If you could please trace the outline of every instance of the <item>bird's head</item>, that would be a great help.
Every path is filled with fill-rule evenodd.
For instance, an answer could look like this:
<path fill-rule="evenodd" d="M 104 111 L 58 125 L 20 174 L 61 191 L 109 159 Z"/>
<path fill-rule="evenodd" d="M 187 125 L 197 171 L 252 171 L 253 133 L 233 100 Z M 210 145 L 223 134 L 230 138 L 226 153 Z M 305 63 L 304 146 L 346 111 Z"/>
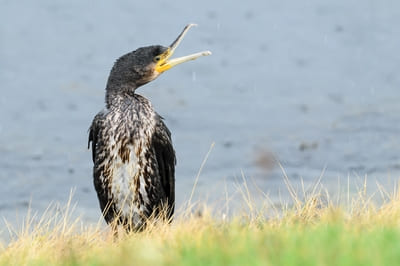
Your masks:
<path fill-rule="evenodd" d="M 170 59 L 171 57 L 182 40 L 190 28 L 196 24 L 188 24 L 176 39 L 170 46 L 166 47 L 158 45 L 143 47 L 122 56 L 115 63 L 110 74 L 107 86 L 107 91 L 126 90 L 134 90 L 138 87 L 147 83 L 155 79 L 162 73 L 179 64 L 192 60 L 194 60 L 202 56 L 210 55 L 212 52 L 205 51 L 177 58 Z"/>

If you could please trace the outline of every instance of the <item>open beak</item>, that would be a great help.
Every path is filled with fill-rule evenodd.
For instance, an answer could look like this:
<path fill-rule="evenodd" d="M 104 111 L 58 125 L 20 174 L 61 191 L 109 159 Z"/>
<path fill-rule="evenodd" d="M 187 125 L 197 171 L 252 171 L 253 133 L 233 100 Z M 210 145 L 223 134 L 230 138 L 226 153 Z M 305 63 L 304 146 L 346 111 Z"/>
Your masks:
<path fill-rule="evenodd" d="M 168 48 L 164 53 L 160 55 L 161 59 L 157 62 L 155 69 L 157 72 L 161 73 L 179 64 L 192 60 L 194 60 L 202 56 L 212 55 L 210 51 L 204 51 L 177 58 L 171 59 L 170 58 L 174 53 L 175 50 L 179 45 L 188 31 L 191 27 L 196 26 L 196 24 L 188 24 L 183 30 L 182 32 L 177 38 Z"/>

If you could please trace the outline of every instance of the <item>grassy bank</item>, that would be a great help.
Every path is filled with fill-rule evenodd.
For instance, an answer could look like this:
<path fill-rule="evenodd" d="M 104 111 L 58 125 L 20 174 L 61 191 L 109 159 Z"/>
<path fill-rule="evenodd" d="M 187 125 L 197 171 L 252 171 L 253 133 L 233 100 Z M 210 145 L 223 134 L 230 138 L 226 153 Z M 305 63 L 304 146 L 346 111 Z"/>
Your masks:
<path fill-rule="evenodd" d="M 228 219 L 218 211 L 196 206 L 202 213 L 192 211 L 192 207 L 180 212 L 171 226 L 157 223 L 150 226 L 145 232 L 128 235 L 122 235 L 116 240 L 106 226 L 85 227 L 79 220 L 70 219 L 70 206 L 63 213 L 50 211 L 41 218 L 28 217 L 24 225 L 14 229 L 10 226 L 11 242 L 3 245 L 0 256 L 0 264 L 5 265 L 193 265 L 393 265 L 400 264 L 400 199 L 396 193 L 389 195 L 382 193 L 385 202 L 377 207 L 362 193 L 349 199 L 346 204 L 332 203 L 326 195 L 314 192 L 310 195 L 301 199 L 295 198 L 291 207 L 273 211 L 274 215 L 270 215 L 272 207 L 266 204 L 259 208 L 254 207 L 244 193 L 245 201 L 249 209 Z"/>

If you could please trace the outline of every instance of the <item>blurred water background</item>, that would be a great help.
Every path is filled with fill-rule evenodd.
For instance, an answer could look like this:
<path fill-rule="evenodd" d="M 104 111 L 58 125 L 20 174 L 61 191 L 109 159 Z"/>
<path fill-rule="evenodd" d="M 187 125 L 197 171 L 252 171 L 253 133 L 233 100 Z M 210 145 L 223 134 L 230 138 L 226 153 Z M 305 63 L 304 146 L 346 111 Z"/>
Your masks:
<path fill-rule="evenodd" d="M 42 211 L 52 202 L 66 203 L 71 189 L 75 188 L 74 201 L 85 222 L 97 221 L 100 213 L 91 175 L 91 154 L 87 149 L 87 131 L 93 117 L 104 105 L 104 88 L 112 63 L 120 56 L 139 47 L 154 44 L 169 45 L 187 23 L 194 22 L 200 25 L 191 30 L 177 51 L 176 56 L 209 49 L 214 55 L 174 68 L 136 92 L 149 98 L 172 132 L 178 160 L 176 172 L 177 203 L 180 207 L 189 197 L 200 166 L 211 144 L 215 144 L 199 178 L 194 199 L 214 201 L 225 197 L 225 186 L 230 193 L 235 191 L 235 182 L 240 183 L 243 176 L 260 190 L 267 194 L 277 203 L 289 197 L 283 178 L 283 171 L 276 161 L 280 162 L 292 185 L 310 187 L 323 174 L 322 183 L 332 194 L 338 193 L 349 182 L 350 191 L 355 191 L 365 178 L 374 191 L 377 182 L 390 191 L 400 175 L 400 94 L 399 90 L 400 78 L 400 2 L 394 0 L 380 1 L 376 0 L 280 1 L 276 0 L 228 1 L 54 1 L 50 0 L 28 1 L 0 0 L 0 215 L 12 221 L 17 214 L 24 214 L 30 204 L 33 210 Z"/>

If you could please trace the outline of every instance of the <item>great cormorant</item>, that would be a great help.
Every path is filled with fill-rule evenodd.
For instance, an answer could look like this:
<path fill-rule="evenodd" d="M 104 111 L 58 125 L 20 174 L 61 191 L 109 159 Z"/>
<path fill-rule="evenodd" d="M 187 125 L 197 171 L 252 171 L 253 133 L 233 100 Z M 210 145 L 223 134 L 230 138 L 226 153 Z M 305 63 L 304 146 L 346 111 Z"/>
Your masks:
<path fill-rule="evenodd" d="M 159 215 L 161 211 L 167 211 L 167 218 L 171 218 L 174 212 L 175 196 L 175 179 L 174 175 L 176 159 L 171 140 L 171 133 L 165 125 L 161 116 L 156 113 L 148 100 L 135 92 L 137 88 L 153 80 L 165 71 L 177 65 L 212 53 L 205 51 L 174 59 L 170 58 L 186 33 L 195 24 L 189 24 L 169 47 L 164 47 L 159 45 L 143 47 L 122 56 L 116 61 L 110 73 L 106 87 L 105 108 L 95 116 L 89 130 L 89 144 L 92 148 L 92 156 L 94 164 L 93 170 L 94 184 L 102 212 L 107 223 L 115 222 L 115 225 L 123 225 L 128 231 L 132 230 L 136 231 L 144 228 L 149 217 Z"/>

